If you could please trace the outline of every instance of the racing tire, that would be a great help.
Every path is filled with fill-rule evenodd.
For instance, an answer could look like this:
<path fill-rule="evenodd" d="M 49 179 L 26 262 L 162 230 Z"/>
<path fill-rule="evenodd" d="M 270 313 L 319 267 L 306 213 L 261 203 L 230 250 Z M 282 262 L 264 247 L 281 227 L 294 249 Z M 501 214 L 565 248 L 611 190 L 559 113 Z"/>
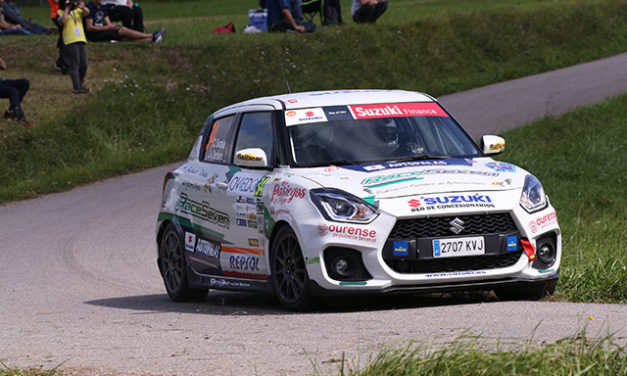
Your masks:
<path fill-rule="evenodd" d="M 311 290 L 311 286 L 301 248 L 295 233 L 288 225 L 279 230 L 273 242 L 271 250 L 271 281 L 275 294 L 281 305 L 289 310 L 296 311 L 304 310 L 310 307 L 313 301 Z"/>
<path fill-rule="evenodd" d="M 201 300 L 205 298 L 209 289 L 202 289 L 190 288 L 187 273 L 187 264 L 181 235 L 173 224 L 169 223 L 164 230 L 159 249 L 159 268 L 165 284 L 166 290 L 170 299 L 176 302 L 185 302 L 191 300 Z"/>
<path fill-rule="evenodd" d="M 508 300 L 538 300 L 553 295 L 556 287 L 557 281 L 550 281 L 548 282 L 540 283 L 527 287 L 515 287 L 495 289 L 494 291 L 499 300 L 505 301 Z"/>

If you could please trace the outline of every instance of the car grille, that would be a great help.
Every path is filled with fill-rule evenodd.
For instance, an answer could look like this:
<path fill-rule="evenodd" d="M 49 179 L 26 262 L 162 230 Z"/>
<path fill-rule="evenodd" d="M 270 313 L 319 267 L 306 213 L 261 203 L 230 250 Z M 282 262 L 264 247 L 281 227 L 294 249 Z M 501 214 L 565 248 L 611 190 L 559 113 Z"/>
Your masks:
<path fill-rule="evenodd" d="M 451 236 L 459 236 L 508 233 L 518 231 L 518 230 L 510 214 L 506 213 L 498 214 L 476 215 L 460 216 L 438 217 L 398 220 L 389 237 L 394 239 L 417 238 L 425 238 Z M 464 230 L 456 235 L 449 230 L 451 226 L 450 222 L 457 217 L 464 222 Z"/>
<path fill-rule="evenodd" d="M 518 231 L 515 222 L 509 213 L 500 213 L 498 214 L 474 215 L 422 218 L 398 220 L 390 235 L 389 239 L 408 239 L 431 238 L 493 234 L 506 234 Z M 386 264 L 398 273 L 429 273 L 480 270 L 502 268 L 514 265 L 521 258 L 522 250 L 495 255 L 475 256 L 418 260 L 399 260 L 385 259 Z M 456 234 L 449 229 L 451 226 L 450 222 L 456 218 L 461 219 L 464 223 L 462 231 Z"/>

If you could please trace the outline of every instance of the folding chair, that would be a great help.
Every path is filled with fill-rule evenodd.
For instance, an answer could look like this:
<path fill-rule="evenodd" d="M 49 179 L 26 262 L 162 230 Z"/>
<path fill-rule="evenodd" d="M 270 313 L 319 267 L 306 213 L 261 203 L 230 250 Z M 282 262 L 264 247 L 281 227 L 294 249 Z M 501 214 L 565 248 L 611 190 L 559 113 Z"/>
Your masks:
<path fill-rule="evenodd" d="M 307 20 L 312 23 L 317 13 L 320 17 L 320 25 L 323 21 L 323 0 L 302 0 L 301 7 L 303 14 Z"/>

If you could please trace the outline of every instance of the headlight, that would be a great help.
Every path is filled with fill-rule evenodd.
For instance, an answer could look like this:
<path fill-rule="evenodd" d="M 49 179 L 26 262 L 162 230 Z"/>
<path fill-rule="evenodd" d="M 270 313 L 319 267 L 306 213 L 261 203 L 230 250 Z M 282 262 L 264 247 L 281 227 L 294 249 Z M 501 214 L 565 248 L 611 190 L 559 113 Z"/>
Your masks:
<path fill-rule="evenodd" d="M 310 190 L 310 197 L 320 212 L 327 220 L 343 222 L 365 223 L 369 223 L 377 217 L 379 213 L 377 208 L 357 197 L 341 190 L 329 188 L 319 188 Z"/>
<path fill-rule="evenodd" d="M 547 200 L 542 186 L 539 180 L 535 176 L 531 175 L 527 175 L 525 181 L 523 189 L 520 200 L 520 204 L 527 212 L 531 213 L 543 209 L 547 206 Z"/>

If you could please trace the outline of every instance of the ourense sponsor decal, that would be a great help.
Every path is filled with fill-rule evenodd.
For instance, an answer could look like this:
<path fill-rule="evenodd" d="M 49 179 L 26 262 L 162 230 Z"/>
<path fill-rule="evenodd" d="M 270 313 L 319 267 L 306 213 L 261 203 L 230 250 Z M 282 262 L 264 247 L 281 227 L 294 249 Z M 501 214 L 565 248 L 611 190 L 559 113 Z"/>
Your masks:
<path fill-rule="evenodd" d="M 372 229 L 362 228 L 357 227 L 348 225 L 339 225 L 333 224 L 329 225 L 325 224 L 320 224 L 318 227 L 318 235 L 322 237 L 330 234 L 334 237 L 348 239 L 365 241 L 370 242 L 376 242 L 376 230 Z"/>
<path fill-rule="evenodd" d="M 552 212 L 537 218 L 534 220 L 530 221 L 529 226 L 532 233 L 536 233 L 539 229 L 543 229 L 547 227 L 556 223 L 557 219 L 556 212 L 554 211 Z"/>

